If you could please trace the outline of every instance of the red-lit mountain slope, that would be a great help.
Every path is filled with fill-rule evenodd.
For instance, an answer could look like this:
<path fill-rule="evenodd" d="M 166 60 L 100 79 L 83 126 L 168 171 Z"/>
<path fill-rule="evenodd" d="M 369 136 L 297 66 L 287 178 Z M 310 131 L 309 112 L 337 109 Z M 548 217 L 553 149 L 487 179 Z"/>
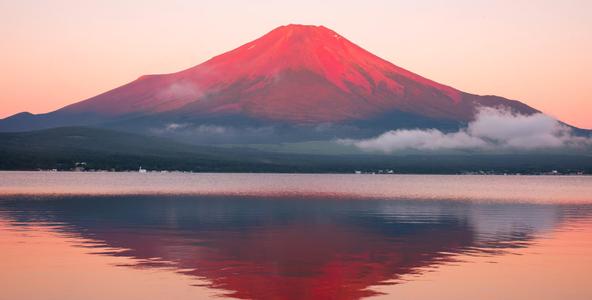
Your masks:
<path fill-rule="evenodd" d="M 184 71 L 170 74 L 143 76 L 130 83 L 94 97 L 46 114 L 33 115 L 28 113 L 21 113 L 0 121 L 0 131 L 23 131 L 64 126 L 98 126 L 150 134 L 175 123 L 190 126 L 220 126 L 225 128 L 272 127 L 281 140 L 321 139 L 334 137 L 369 136 L 397 128 L 429 128 L 454 129 L 464 125 L 473 118 L 478 106 L 505 106 L 517 112 L 529 114 L 537 111 L 520 102 L 494 96 L 480 96 L 469 94 L 435 82 L 403 69 L 370 53 L 331 30 L 322 26 L 289 25 L 277 28 L 260 38 Z M 342 126 L 331 131 L 324 130 L 321 136 L 301 125 L 320 125 Z M 263 142 L 272 140 L 251 129 L 249 134 Z M 294 127 L 298 132 L 278 132 L 277 127 Z M 212 139 L 207 138 L 200 142 L 211 143 Z M 234 137 L 225 142 L 236 142 Z M 245 137 L 242 133 L 235 136 Z"/>
<path fill-rule="evenodd" d="M 251 118 L 298 123 L 320 123 L 367 119 L 394 110 L 430 118 L 466 121 L 471 119 L 476 105 L 493 105 L 506 104 L 524 112 L 535 111 L 525 106 L 499 98 L 481 101 L 480 97 L 463 93 L 455 89 L 435 82 L 398 67 L 370 53 L 333 31 L 322 26 L 289 25 L 277 28 L 262 37 L 192 68 L 174 74 L 143 76 L 128 84 L 84 101 L 62 108 L 62 113 L 91 113 L 108 116 L 119 116 L 129 114 L 156 114 L 165 112 L 196 116 L 209 115 L 241 114 Z"/>

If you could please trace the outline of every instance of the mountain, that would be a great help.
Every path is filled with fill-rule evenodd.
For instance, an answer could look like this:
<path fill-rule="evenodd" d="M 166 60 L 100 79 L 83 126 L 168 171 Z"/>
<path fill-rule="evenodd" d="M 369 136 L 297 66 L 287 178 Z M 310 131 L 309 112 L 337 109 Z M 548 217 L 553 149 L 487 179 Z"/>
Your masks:
<path fill-rule="evenodd" d="M 412 73 L 372 54 L 333 31 L 323 26 L 288 25 L 279 27 L 253 41 L 189 69 L 170 74 L 143 76 L 132 82 L 99 95 L 46 114 L 21 113 L 0 121 L 0 131 L 21 131 L 66 126 L 95 126 L 148 134 L 164 135 L 190 142 L 203 143 L 247 143 L 313 140 L 348 137 L 368 137 L 396 128 L 438 128 L 444 130 L 453 130 L 465 125 L 474 118 L 477 107 L 505 107 L 521 114 L 531 114 L 539 111 L 523 103 L 494 96 L 479 96 L 463 92 Z"/>

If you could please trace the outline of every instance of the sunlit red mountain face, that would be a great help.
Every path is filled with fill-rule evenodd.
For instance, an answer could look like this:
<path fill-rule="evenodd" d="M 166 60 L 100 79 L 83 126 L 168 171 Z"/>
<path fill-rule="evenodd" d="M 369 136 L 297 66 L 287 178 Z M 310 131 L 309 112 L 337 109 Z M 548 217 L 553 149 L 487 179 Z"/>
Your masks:
<path fill-rule="evenodd" d="M 63 109 L 69 112 L 91 112 L 109 115 L 123 115 L 141 112 L 150 114 L 176 111 L 187 114 L 242 114 L 255 118 L 301 123 L 321 123 L 370 118 L 390 110 L 398 110 L 435 118 L 462 120 L 470 120 L 476 104 L 516 104 L 502 99 L 488 102 L 425 78 L 398 67 L 370 53 L 333 31 L 322 26 L 289 25 L 280 27 L 258 39 L 192 68 L 173 74 L 144 76 L 129 84 Z M 517 106 L 519 110 L 529 111 L 526 106 Z"/>
<path fill-rule="evenodd" d="M 262 127 L 287 126 L 306 127 L 330 124 L 341 128 L 326 135 L 344 137 L 353 132 L 369 136 L 397 128 L 452 128 L 462 126 L 472 119 L 480 106 L 503 106 L 524 114 L 530 114 L 537 111 L 523 103 L 493 96 L 476 96 L 435 82 L 403 69 L 372 54 L 333 31 L 323 26 L 287 25 L 275 29 L 260 38 L 189 69 L 171 74 L 143 76 L 128 84 L 48 114 L 34 115 L 23 113 L 0 121 L 0 130 L 13 131 L 75 125 L 94 125 L 134 131 L 151 131 L 171 125 L 212 126 Z M 298 134 L 283 132 L 283 136 Z"/>

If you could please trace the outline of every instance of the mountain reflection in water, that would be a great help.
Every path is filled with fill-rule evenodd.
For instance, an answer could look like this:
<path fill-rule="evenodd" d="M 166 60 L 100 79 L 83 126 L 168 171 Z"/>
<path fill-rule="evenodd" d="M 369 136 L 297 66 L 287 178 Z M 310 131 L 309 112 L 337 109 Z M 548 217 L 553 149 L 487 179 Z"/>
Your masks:
<path fill-rule="evenodd" d="M 178 272 L 206 280 L 208 287 L 220 290 L 224 296 L 249 299 L 355 299 L 376 294 L 369 286 L 400 283 L 404 274 L 418 274 L 442 264 L 454 262 L 458 254 L 494 255 L 519 247 L 525 247 L 540 233 L 552 229 L 567 219 L 590 216 L 591 205 L 565 205 L 505 203 L 478 203 L 455 201 L 362 200 L 327 198 L 278 198 L 199 196 L 104 196 L 30 197 L 0 197 L 0 219 L 8 220 L 13 226 L 52 225 L 60 232 L 85 239 L 85 247 L 109 248 L 114 251 L 101 251 L 97 254 L 133 258 L 133 267 L 174 267 Z"/>

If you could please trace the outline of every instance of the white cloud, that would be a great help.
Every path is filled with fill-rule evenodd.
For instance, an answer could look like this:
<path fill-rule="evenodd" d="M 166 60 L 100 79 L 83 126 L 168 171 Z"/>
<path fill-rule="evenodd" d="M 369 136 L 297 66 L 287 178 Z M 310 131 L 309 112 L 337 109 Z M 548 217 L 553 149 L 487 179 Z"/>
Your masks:
<path fill-rule="evenodd" d="M 178 123 L 170 123 L 166 125 L 165 128 L 166 131 L 172 131 L 184 128 L 188 126 L 188 124 L 184 123 L 180 124 Z"/>
<path fill-rule="evenodd" d="M 179 132 L 187 132 L 197 134 L 204 134 L 219 135 L 224 134 L 232 130 L 232 128 L 214 125 L 198 125 L 196 126 L 192 124 L 188 123 L 168 123 L 163 128 L 153 129 L 152 131 L 156 133 Z"/>
<path fill-rule="evenodd" d="M 410 130 L 405 129 L 388 131 L 375 138 L 363 140 L 340 140 L 341 143 L 353 145 L 363 150 L 368 151 L 391 153 L 403 150 L 489 150 L 510 149 L 524 150 L 549 149 L 567 147 L 580 147 L 592 145 L 592 141 L 588 138 L 574 136 L 570 128 L 550 117 L 541 113 L 526 115 L 515 114 L 507 110 L 491 108 L 481 108 L 478 112 L 474 121 L 470 122 L 467 128 L 451 133 L 445 133 L 436 129 L 422 130 L 418 129 Z"/>
<path fill-rule="evenodd" d="M 175 82 L 159 92 L 158 96 L 162 99 L 182 99 L 186 100 L 187 99 L 196 100 L 203 96 L 203 94 L 199 88 L 194 84 L 190 82 Z"/>
<path fill-rule="evenodd" d="M 211 124 L 178 123 L 167 123 L 162 127 L 156 128 L 152 128 L 151 132 L 155 134 L 165 135 L 169 135 L 203 137 L 242 137 L 249 136 L 262 137 L 271 135 L 275 133 L 275 129 L 271 126 L 257 127 L 245 127 L 223 126 Z"/>
<path fill-rule="evenodd" d="M 471 136 L 467 132 L 462 131 L 446 134 L 436 129 L 424 130 L 395 130 L 387 132 L 375 138 L 371 139 L 349 142 L 364 150 L 375 150 L 385 152 L 394 152 L 398 150 L 408 149 L 429 150 L 449 149 L 470 148 L 478 148 L 486 146 L 487 143 L 481 139 Z"/>

